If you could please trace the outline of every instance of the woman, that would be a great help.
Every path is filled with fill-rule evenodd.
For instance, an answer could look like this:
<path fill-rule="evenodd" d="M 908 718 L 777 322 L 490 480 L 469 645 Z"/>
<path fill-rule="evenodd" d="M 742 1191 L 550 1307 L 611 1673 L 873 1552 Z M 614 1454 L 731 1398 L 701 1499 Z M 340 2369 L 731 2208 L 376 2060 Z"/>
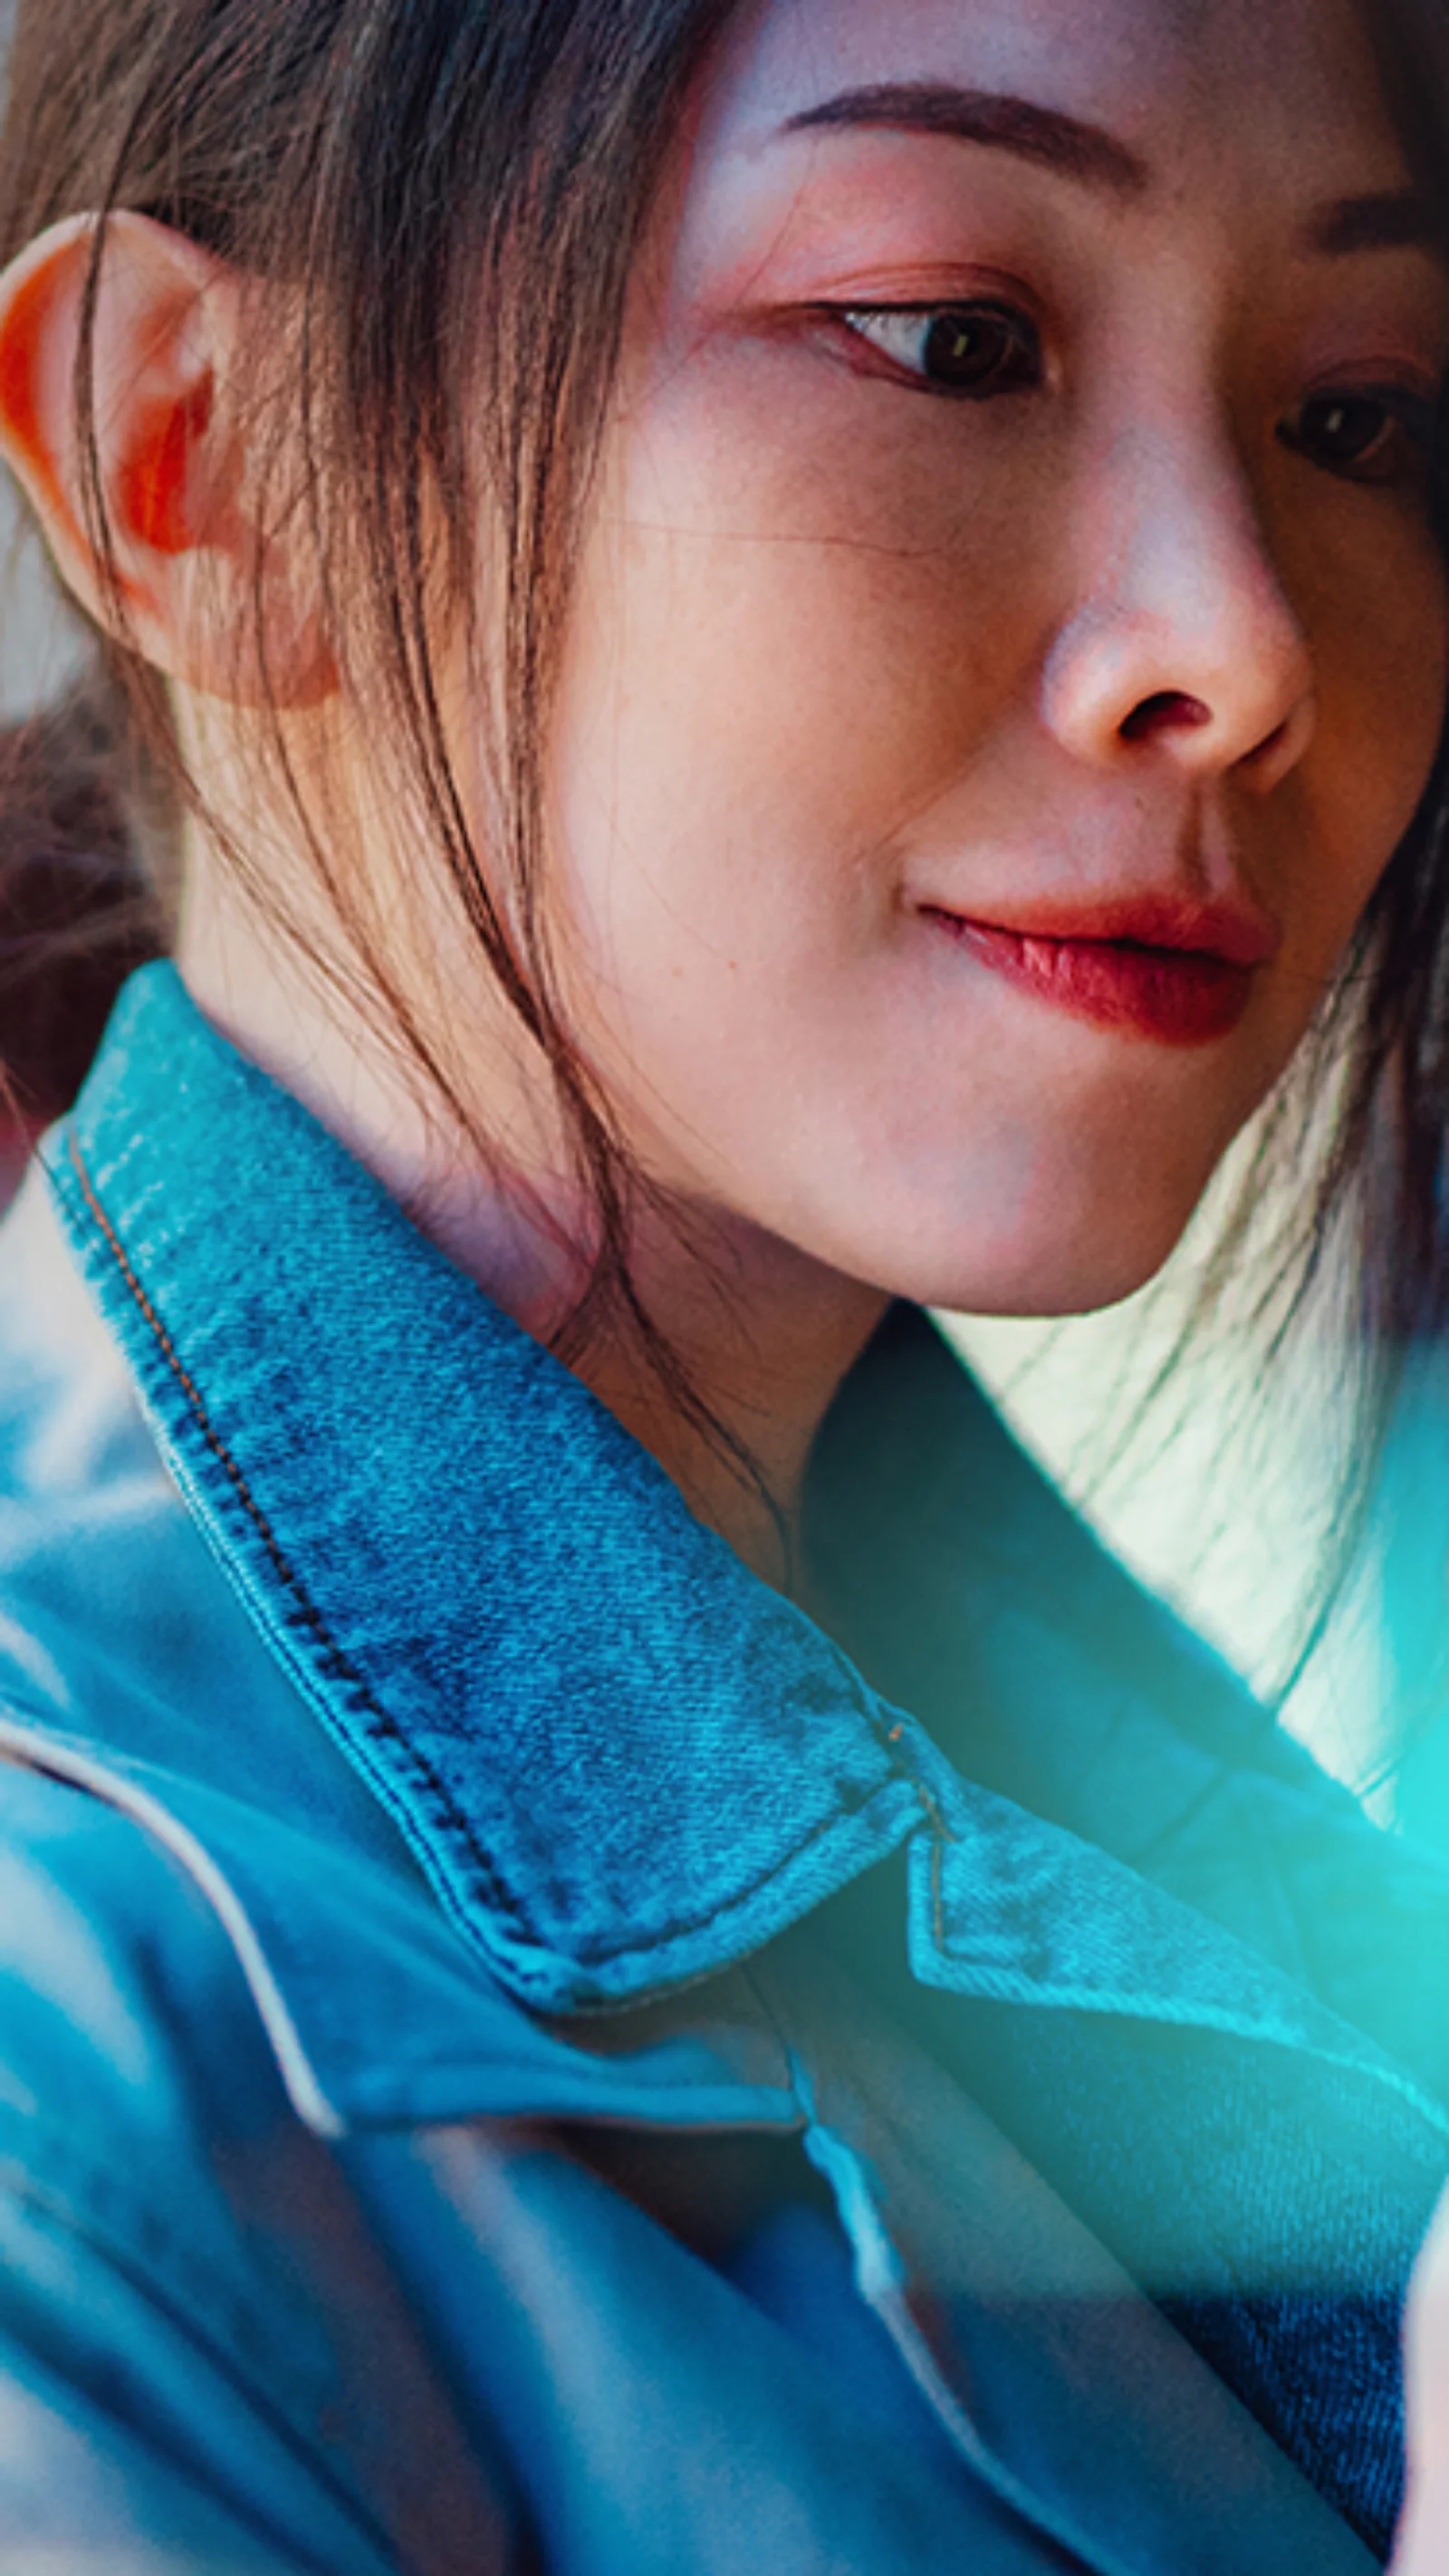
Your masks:
<path fill-rule="evenodd" d="M 1 166 L 0 410 L 6 454 L 129 693 L 148 863 L 173 916 L 172 959 L 130 983 L 75 1112 L 50 1135 L 5 1232 L 2 2469 L 7 2565 L 323 2570 L 1362 2570 L 1389 2552 L 1400 2500 L 1400 2303 L 1449 2162 L 1444 1880 L 1383 1839 L 1069 1516 L 989 1414 L 918 1308 L 1067 1312 L 1121 1298 L 1163 1262 L 1232 1136 L 1328 1028 L 1348 1054 L 1340 1181 L 1374 1148 L 1370 1295 L 1381 1328 L 1436 1321 L 1442 1296 L 1439 783 L 1449 612 L 1438 534 L 1437 413 L 1449 342 L 1436 152 L 1447 101 L 1435 19 L 1363 20 L 1346 0 L 759 0 L 737 11 L 679 1 L 35 0 L 22 17 Z"/>

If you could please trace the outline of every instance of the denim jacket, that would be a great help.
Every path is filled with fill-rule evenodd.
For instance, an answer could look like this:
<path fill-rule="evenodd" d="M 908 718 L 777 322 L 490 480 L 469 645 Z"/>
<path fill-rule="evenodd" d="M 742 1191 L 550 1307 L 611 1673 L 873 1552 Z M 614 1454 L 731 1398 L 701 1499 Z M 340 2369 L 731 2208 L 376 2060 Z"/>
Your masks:
<path fill-rule="evenodd" d="M 77 1111 L 45 1142 L 0 1244 L 0 2568 L 166 2576 L 892 2576 L 951 2568 L 991 2576 L 1355 2576 L 1388 2550 L 1399 2483 L 1398 2317 L 1406 2275 L 1449 2165 L 1449 1889 L 1434 1863 L 1378 1833 L 1202 1647 L 1107 1556 L 1020 1451 L 926 1319 L 898 1309 L 847 1384 L 818 1443 L 806 1530 L 818 1624 L 754 1579 L 576 1378 L 495 1310 L 324 1131 L 218 1037 L 165 966 L 131 983 Z"/>

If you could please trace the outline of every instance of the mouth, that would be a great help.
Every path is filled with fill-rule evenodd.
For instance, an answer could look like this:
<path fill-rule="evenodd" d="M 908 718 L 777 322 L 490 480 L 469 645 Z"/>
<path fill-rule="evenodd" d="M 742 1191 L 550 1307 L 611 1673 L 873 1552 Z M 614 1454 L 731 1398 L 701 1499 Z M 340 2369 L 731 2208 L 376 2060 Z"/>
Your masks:
<path fill-rule="evenodd" d="M 1031 916 L 1012 923 L 986 921 L 929 905 L 922 908 L 924 917 L 983 965 L 1034 998 L 1102 1028 L 1177 1048 L 1209 1045 L 1231 1034 L 1248 1009 L 1259 968 L 1271 962 L 1281 942 L 1267 917 L 1246 905 L 1142 901 Z"/>

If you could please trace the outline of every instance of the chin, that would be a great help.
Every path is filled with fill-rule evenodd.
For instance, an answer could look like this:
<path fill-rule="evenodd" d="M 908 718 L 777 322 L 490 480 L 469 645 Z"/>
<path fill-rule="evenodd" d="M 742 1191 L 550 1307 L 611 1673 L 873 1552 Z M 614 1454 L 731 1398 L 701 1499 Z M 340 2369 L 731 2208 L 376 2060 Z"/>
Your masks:
<path fill-rule="evenodd" d="M 856 1077 L 843 1065 L 830 1092 L 804 1095 L 801 1115 L 773 1131 L 752 1131 L 757 1213 L 800 1248 L 866 1287 L 950 1312 L 1024 1318 L 1084 1315 L 1115 1306 L 1147 1286 L 1175 1253 L 1215 1173 L 1277 1071 L 1278 1048 L 1225 1045 L 1190 1050 L 1151 1046 L 1043 1015 L 1024 1037 L 1012 1019 L 989 1049 L 969 1024 L 958 1050 L 900 1046 L 888 1080 L 869 1053 Z"/>
<path fill-rule="evenodd" d="M 1157 1257 L 1133 1263 L 1074 1260 L 1069 1254 L 1026 1267 L 1008 1262 L 984 1270 L 980 1262 L 941 1268 L 928 1278 L 895 1287 L 892 1292 L 920 1305 L 963 1315 L 1023 1319 L 1060 1319 L 1100 1312 L 1117 1305 L 1139 1292 L 1160 1272 L 1174 1247 L 1170 1243 Z"/>
<path fill-rule="evenodd" d="M 1033 1222 L 1001 1222 L 1002 1212 L 987 1211 L 984 1223 L 940 1227 L 940 1212 L 921 1210 L 888 1241 L 873 1228 L 873 1244 L 857 1246 L 848 1266 L 855 1275 L 889 1294 L 926 1306 L 967 1315 L 1049 1318 L 1088 1314 L 1116 1305 L 1144 1288 L 1166 1264 L 1181 1240 L 1200 1196 L 1124 1202 L 1121 1194 L 1104 1188 L 1098 1197 L 1074 1189 L 1063 1203 L 1033 1211 Z"/>

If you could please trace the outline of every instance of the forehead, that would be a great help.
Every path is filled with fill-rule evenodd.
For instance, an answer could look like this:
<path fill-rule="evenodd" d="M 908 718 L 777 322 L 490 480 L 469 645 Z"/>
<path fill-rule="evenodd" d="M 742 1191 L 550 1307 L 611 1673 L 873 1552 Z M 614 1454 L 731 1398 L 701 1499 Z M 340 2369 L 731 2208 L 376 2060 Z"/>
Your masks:
<path fill-rule="evenodd" d="M 705 131 L 716 144 L 745 147 L 833 95 L 886 83 L 944 82 L 1020 97 L 1106 127 L 1168 176 L 1188 158 L 1247 143 L 1281 171 L 1351 169 L 1354 178 L 1387 181 L 1402 173 L 1402 157 L 1384 104 L 1371 45 L 1355 0 L 751 0 L 716 66 Z"/>

